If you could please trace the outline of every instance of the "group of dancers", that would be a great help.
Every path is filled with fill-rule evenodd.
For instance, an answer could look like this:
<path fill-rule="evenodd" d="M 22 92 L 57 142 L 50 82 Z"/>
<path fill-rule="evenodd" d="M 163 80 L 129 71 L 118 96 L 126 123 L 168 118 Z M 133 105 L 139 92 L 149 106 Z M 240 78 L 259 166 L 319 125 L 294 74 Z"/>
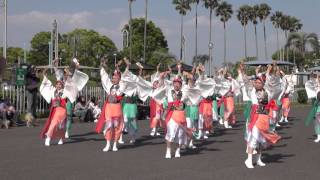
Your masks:
<path fill-rule="evenodd" d="M 196 148 L 192 141 L 202 139 L 207 139 L 209 135 L 214 133 L 213 121 L 217 121 L 225 128 L 230 129 L 236 122 L 234 97 L 241 95 L 246 104 L 244 112 L 246 123 L 245 139 L 248 157 L 245 162 L 246 168 L 254 168 L 254 164 L 265 166 L 261 158 L 261 151 L 269 146 L 278 142 L 281 138 L 275 131 L 280 122 L 288 122 L 288 116 L 290 109 L 290 96 L 293 94 L 297 76 L 292 73 L 287 75 L 275 64 L 269 65 L 264 69 L 260 66 L 256 68 L 255 73 L 249 76 L 246 72 L 244 65 L 240 63 L 237 77 L 233 78 L 227 68 L 222 68 L 212 77 L 206 76 L 205 67 L 201 64 L 195 66 L 191 72 L 187 72 L 182 69 L 182 65 L 178 62 L 176 75 L 170 67 L 162 73 L 157 65 L 157 70 L 149 79 L 142 76 L 143 66 L 137 63 L 140 72 L 136 75 L 129 70 L 131 65 L 128 59 L 120 60 L 115 66 L 113 73 L 109 76 L 106 70 L 106 60 L 102 60 L 100 73 L 102 86 L 106 93 L 106 99 L 95 127 L 95 131 L 104 135 L 106 142 L 103 151 L 118 151 L 118 144 L 123 142 L 122 137 L 124 131 L 128 132 L 130 143 L 135 143 L 138 131 L 137 118 L 137 104 L 138 100 L 150 102 L 150 136 L 159 136 L 163 128 L 166 145 L 165 158 L 170 159 L 173 153 L 175 158 L 181 157 L 181 148 Z M 45 75 L 40 88 L 40 92 L 46 101 L 52 105 L 49 118 L 40 136 L 45 138 L 45 145 L 49 146 L 52 139 L 59 140 L 58 144 L 63 144 L 70 115 L 68 108 L 75 100 L 78 94 L 88 81 L 88 75 L 78 70 L 79 64 L 75 58 L 70 69 L 60 72 L 56 69 L 57 80 L 55 88 Z M 317 116 L 317 132 L 320 134 L 320 104 L 315 100 Z M 313 89 L 315 85 L 310 83 L 309 92 L 315 93 Z M 126 66 L 124 72 L 119 71 L 123 62 Z M 257 154 L 257 162 L 253 163 L 253 154 Z M 318 87 L 320 88 L 320 82 L 317 78 Z M 318 142 L 320 138 L 318 134 Z"/>

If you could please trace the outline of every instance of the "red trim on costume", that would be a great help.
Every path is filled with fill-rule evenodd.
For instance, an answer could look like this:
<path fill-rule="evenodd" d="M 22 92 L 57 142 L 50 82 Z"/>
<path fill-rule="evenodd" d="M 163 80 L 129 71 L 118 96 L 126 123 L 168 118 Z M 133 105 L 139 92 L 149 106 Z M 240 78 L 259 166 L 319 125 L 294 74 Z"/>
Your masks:
<path fill-rule="evenodd" d="M 65 98 L 55 98 L 51 100 L 50 111 L 49 117 L 48 118 L 42 130 L 41 129 L 40 138 L 42 138 L 42 139 L 46 137 L 46 134 L 50 126 L 52 119 L 53 116 L 55 112 L 55 107 L 53 107 L 53 103 L 54 105 L 55 101 L 60 100 L 60 107 L 61 107 L 65 108 L 66 107 L 67 99 Z"/>

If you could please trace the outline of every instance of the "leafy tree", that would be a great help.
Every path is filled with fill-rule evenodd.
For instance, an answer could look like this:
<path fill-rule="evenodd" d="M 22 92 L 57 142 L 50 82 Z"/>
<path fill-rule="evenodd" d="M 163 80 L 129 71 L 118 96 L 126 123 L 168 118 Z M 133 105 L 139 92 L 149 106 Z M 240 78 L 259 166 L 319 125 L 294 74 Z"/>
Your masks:
<path fill-rule="evenodd" d="M 20 59 L 21 61 L 21 63 L 24 57 L 24 50 L 22 48 L 18 47 L 9 47 L 7 50 L 7 63 L 11 63 L 10 64 L 14 63 Z M 2 46 L 1 48 L 0 46 L 0 54 L 2 54 L 3 50 Z"/>
<path fill-rule="evenodd" d="M 147 35 L 146 54 L 146 58 L 145 62 L 154 65 L 160 63 L 153 60 L 157 59 L 153 57 L 154 52 L 157 51 L 168 53 L 168 44 L 163 33 L 161 29 L 155 25 L 151 20 L 147 24 Z M 132 56 L 134 61 L 141 61 L 139 60 L 143 57 L 144 35 L 144 18 L 136 18 L 132 20 L 132 37 L 133 41 L 132 48 Z M 123 56 L 129 57 L 129 48 L 125 47 L 123 51 Z M 125 25 L 123 29 L 129 30 L 129 25 Z"/>
<path fill-rule="evenodd" d="M 49 42 L 51 37 L 51 33 L 49 32 L 40 32 L 36 34 L 35 34 L 31 41 L 31 46 L 30 55 L 28 59 L 28 62 L 35 65 L 47 65 L 48 63 L 49 47 L 48 42 Z"/>

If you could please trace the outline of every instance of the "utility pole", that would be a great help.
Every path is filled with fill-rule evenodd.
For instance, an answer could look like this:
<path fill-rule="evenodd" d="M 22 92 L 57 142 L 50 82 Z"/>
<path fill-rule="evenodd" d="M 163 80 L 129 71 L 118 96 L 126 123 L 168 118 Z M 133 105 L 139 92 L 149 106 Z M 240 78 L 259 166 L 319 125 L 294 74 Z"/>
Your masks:
<path fill-rule="evenodd" d="M 148 12 L 148 0 L 145 0 L 145 20 L 144 35 L 144 48 L 143 57 L 143 61 L 146 62 L 146 51 L 147 35 L 147 28 L 148 16 L 147 18 Z"/>

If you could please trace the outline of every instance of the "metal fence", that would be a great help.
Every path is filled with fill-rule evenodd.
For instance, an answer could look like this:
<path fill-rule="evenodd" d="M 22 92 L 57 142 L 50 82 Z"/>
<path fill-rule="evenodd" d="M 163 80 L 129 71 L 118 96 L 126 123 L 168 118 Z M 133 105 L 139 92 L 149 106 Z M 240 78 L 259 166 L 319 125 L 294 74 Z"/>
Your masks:
<path fill-rule="evenodd" d="M 24 86 L 6 86 L 6 88 L 3 88 L 1 92 L 0 97 L 4 98 L 8 98 L 13 105 L 14 103 L 16 110 L 20 113 L 25 113 L 27 109 L 27 101 L 26 90 Z M 87 101 L 92 97 L 96 97 L 96 99 L 103 103 L 106 97 L 106 93 L 102 87 L 91 87 L 87 86 L 83 88 L 83 90 L 78 94 L 85 97 Z M 50 106 L 38 92 L 37 99 L 38 97 L 37 109 L 37 113 L 44 113 L 49 111 Z M 240 105 L 245 103 L 242 99 L 242 95 L 235 97 L 235 103 Z M 297 93 L 293 93 L 295 94 L 291 97 L 291 102 L 297 102 Z M 145 102 L 144 105 L 148 105 Z"/>
<path fill-rule="evenodd" d="M 0 93 L 0 97 L 8 99 L 15 107 L 18 112 L 21 113 L 25 113 L 27 110 L 27 98 L 25 86 L 6 86 L 6 87 L 2 89 Z M 105 92 L 102 87 L 91 87 L 85 86 L 81 92 L 79 92 L 79 96 L 81 95 L 85 97 L 87 101 L 88 100 L 92 97 L 96 97 L 96 98 L 101 100 L 104 101 L 105 97 Z M 37 97 L 37 113 L 45 113 L 49 111 L 50 106 L 38 92 Z"/>

